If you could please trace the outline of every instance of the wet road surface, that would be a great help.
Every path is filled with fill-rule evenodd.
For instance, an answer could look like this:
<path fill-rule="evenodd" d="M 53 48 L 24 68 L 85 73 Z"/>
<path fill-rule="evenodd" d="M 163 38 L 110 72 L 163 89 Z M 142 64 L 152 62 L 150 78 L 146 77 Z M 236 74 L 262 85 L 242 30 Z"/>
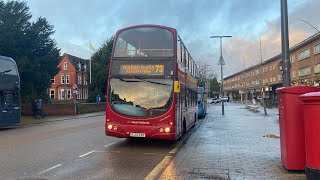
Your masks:
<path fill-rule="evenodd" d="M 0 160 L 1 164 L 0 173 L 0 179 L 28 179 L 32 178 L 57 179 L 140 179 L 157 177 L 162 170 L 168 165 L 170 160 L 175 154 L 186 138 L 176 141 L 147 140 L 143 139 L 135 139 L 131 140 L 108 137 L 104 136 L 104 124 L 105 116 L 98 116 L 54 122 L 11 128 L 4 128 L 0 129 Z"/>

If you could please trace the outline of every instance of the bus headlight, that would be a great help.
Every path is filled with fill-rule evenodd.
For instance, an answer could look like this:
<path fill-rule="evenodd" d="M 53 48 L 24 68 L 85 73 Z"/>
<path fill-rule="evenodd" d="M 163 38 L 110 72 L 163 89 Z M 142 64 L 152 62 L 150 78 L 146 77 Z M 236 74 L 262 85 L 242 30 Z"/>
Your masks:
<path fill-rule="evenodd" d="M 160 133 L 164 132 L 164 129 L 163 128 L 159 128 L 159 132 L 162 132 Z"/>
<path fill-rule="evenodd" d="M 114 127 L 112 125 L 108 125 L 108 129 L 110 130 Z"/>
<path fill-rule="evenodd" d="M 165 128 L 165 132 L 168 133 L 170 132 L 170 128 L 166 127 L 168 128 Z"/>
<path fill-rule="evenodd" d="M 170 120 L 169 125 L 171 125 L 172 127 L 173 123 L 172 120 L 171 122 Z"/>
<path fill-rule="evenodd" d="M 113 126 L 113 130 L 117 131 L 115 130 L 117 130 L 117 126 Z"/>

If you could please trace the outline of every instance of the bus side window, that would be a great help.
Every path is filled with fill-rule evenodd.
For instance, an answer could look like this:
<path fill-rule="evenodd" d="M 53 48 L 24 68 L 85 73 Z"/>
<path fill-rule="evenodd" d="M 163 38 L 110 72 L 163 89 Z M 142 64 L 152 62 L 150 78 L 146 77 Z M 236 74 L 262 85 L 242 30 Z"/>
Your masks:
<path fill-rule="evenodd" d="M 187 53 L 185 48 L 183 45 L 183 62 L 185 68 L 186 66 L 186 59 Z"/>
<path fill-rule="evenodd" d="M 181 59 L 182 55 L 181 46 L 181 41 L 179 36 L 178 35 L 177 46 L 177 61 L 182 62 L 182 57 Z"/>
<path fill-rule="evenodd" d="M 181 91 L 180 95 L 181 93 L 181 98 L 182 102 L 184 105 L 184 107 L 187 107 L 186 94 L 186 89 L 184 85 L 179 86 L 181 87 Z"/>

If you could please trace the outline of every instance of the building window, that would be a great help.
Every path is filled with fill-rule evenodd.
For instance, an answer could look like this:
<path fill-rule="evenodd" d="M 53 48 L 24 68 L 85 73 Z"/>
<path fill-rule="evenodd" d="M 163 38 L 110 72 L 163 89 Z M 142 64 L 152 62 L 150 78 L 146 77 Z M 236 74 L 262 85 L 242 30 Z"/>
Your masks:
<path fill-rule="evenodd" d="M 61 84 L 65 84 L 65 75 L 61 75 Z"/>
<path fill-rule="evenodd" d="M 70 99 L 71 99 L 72 95 L 71 93 L 71 89 L 67 89 L 67 98 Z"/>
<path fill-rule="evenodd" d="M 320 44 L 316 44 L 318 45 L 315 45 L 314 51 L 315 53 L 313 54 L 319 54 L 320 52 Z"/>
<path fill-rule="evenodd" d="M 64 70 L 67 70 L 67 62 L 64 62 Z"/>
<path fill-rule="evenodd" d="M 294 62 L 295 64 L 295 55 L 293 55 L 295 54 L 291 55 L 291 59 L 290 57 L 292 65 Z"/>
<path fill-rule="evenodd" d="M 278 75 L 278 80 L 281 81 L 282 79 L 282 75 Z"/>
<path fill-rule="evenodd" d="M 60 99 L 65 99 L 65 93 L 64 89 L 61 89 L 61 95 Z"/>
<path fill-rule="evenodd" d="M 55 77 L 52 79 L 50 79 L 51 84 L 55 84 Z"/>
<path fill-rule="evenodd" d="M 78 84 L 82 84 L 82 78 L 79 74 L 78 77 Z"/>
<path fill-rule="evenodd" d="M 307 58 L 310 57 L 310 49 L 306 49 L 308 50 L 305 50 L 299 53 L 299 60 L 302 60 Z"/>
<path fill-rule="evenodd" d="M 55 90 L 54 89 L 50 89 L 50 99 L 54 99 L 55 97 Z"/>
<path fill-rule="evenodd" d="M 272 77 L 268 78 L 270 79 L 270 82 L 272 82 Z"/>
<path fill-rule="evenodd" d="M 69 75 L 66 75 L 66 84 L 69 84 L 70 80 L 70 79 Z"/>
<path fill-rule="evenodd" d="M 299 77 L 301 77 L 306 76 L 311 74 L 311 68 L 310 67 L 306 67 L 306 68 L 299 69 Z"/>
<path fill-rule="evenodd" d="M 83 78 L 83 81 L 84 85 L 87 85 L 87 82 L 86 78 Z"/>
<path fill-rule="evenodd" d="M 316 64 L 318 65 L 315 65 L 315 73 L 320 73 L 320 64 Z"/>
<path fill-rule="evenodd" d="M 274 78 L 273 76 L 273 82 L 277 81 L 276 80 L 275 76 Z"/>

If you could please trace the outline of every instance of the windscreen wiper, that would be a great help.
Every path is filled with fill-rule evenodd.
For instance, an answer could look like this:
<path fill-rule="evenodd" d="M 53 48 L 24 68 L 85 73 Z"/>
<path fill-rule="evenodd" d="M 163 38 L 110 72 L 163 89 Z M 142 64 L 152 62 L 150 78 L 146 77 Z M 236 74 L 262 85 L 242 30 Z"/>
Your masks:
<path fill-rule="evenodd" d="M 115 77 L 121 81 L 126 82 L 142 82 L 142 80 L 136 81 L 138 80 L 126 80 L 119 77 Z"/>
<path fill-rule="evenodd" d="M 170 84 L 166 84 L 158 82 L 150 81 L 151 80 L 146 80 L 146 79 L 134 76 L 134 78 L 147 82 L 155 84 L 169 86 L 173 86 Z"/>
<path fill-rule="evenodd" d="M 0 74 L 5 74 L 12 71 L 13 70 L 8 70 L 0 72 Z"/>

